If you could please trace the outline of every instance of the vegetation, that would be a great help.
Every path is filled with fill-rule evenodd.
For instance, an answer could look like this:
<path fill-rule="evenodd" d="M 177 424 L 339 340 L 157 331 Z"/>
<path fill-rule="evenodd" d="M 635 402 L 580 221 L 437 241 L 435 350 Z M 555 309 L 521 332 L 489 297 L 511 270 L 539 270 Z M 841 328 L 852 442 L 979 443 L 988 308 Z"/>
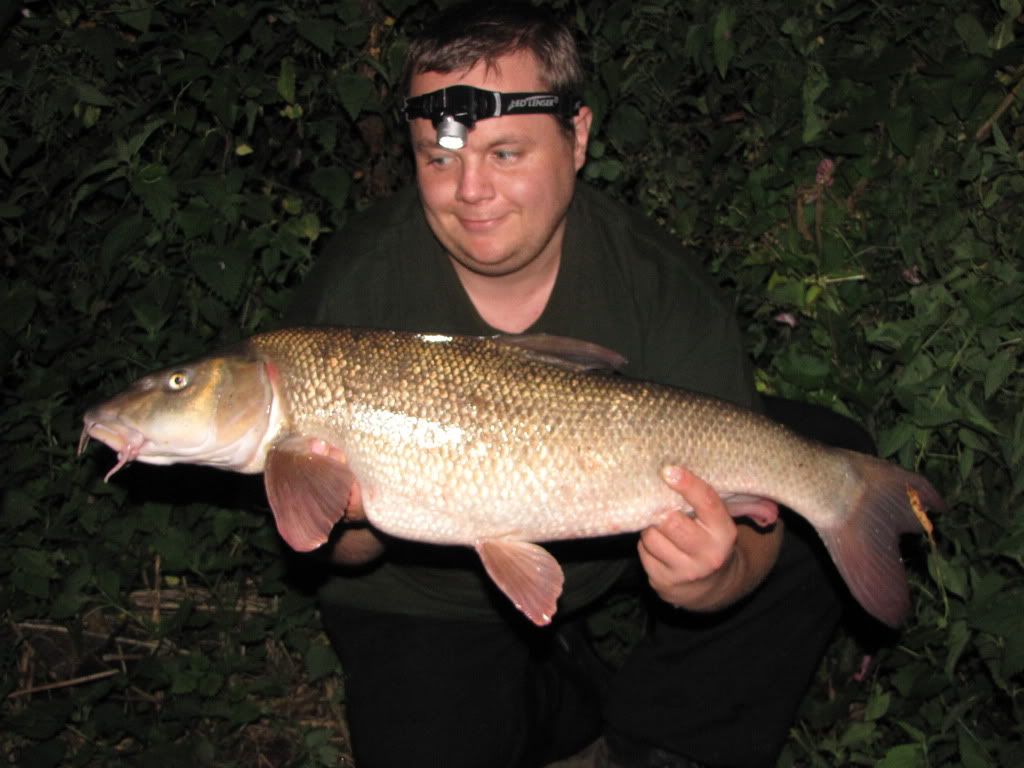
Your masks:
<path fill-rule="evenodd" d="M 345 765 L 343 686 L 310 602 L 316 567 L 286 552 L 269 523 L 258 481 L 196 469 L 134 467 L 102 483 L 113 457 L 106 450 L 75 451 L 83 408 L 141 373 L 274 323 L 325 236 L 358 210 L 405 182 L 410 172 L 395 92 L 405 41 L 435 9 L 428 0 L 225 0 L 25 0 L 0 36 L 0 354 L 2 367 L 0 555 L 0 752 L 18 765 Z M 935 522 L 935 539 L 908 550 L 916 614 L 902 633 L 880 636 L 854 613 L 831 648 L 780 763 L 784 765 L 981 766 L 1023 765 L 1024 407 L 1024 227 L 1024 55 L 1022 0 L 873 2 L 559 0 L 585 43 L 592 84 L 585 97 L 598 116 L 585 178 L 642 208 L 700 253 L 736 300 L 763 390 L 827 405 L 866 424 L 884 455 L 927 474 L 951 505 Z"/>

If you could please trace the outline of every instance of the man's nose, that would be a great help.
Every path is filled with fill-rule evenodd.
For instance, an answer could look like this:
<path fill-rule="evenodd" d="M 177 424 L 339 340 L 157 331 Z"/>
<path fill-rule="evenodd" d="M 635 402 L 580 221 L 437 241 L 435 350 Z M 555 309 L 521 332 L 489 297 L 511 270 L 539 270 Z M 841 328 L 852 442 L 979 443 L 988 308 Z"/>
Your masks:
<path fill-rule="evenodd" d="M 461 166 L 461 171 L 458 186 L 456 192 L 457 199 L 462 202 L 471 203 L 481 202 L 490 198 L 494 193 L 493 180 L 490 171 L 486 168 L 486 164 L 480 158 L 464 157 Z"/>

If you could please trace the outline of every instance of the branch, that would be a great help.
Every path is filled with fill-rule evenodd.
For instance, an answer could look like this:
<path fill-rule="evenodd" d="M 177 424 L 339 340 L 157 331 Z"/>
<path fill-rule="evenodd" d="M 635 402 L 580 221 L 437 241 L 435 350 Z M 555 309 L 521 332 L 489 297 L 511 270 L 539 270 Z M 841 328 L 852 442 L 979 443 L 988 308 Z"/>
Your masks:
<path fill-rule="evenodd" d="M 1012 104 L 1015 99 L 1020 93 L 1024 87 L 1024 66 L 1015 74 L 1018 78 L 1018 82 L 1004 98 L 992 115 L 980 126 L 975 135 L 975 140 L 980 142 L 988 138 L 994 124 Z"/>
<path fill-rule="evenodd" d="M 120 673 L 120 671 L 111 669 L 63 681 L 17 690 L 7 695 L 8 700 L 23 696 L 31 695 L 36 693 L 94 682 L 103 679 L 111 677 Z"/>

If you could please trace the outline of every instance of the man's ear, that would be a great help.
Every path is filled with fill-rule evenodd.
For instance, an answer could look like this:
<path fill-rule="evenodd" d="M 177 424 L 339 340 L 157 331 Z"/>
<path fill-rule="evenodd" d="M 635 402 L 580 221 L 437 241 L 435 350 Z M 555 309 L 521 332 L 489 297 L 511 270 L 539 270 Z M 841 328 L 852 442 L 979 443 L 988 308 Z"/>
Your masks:
<path fill-rule="evenodd" d="M 582 106 L 577 114 L 573 119 L 575 170 L 579 171 L 586 162 L 589 134 L 593 118 L 593 113 L 589 107 Z"/>

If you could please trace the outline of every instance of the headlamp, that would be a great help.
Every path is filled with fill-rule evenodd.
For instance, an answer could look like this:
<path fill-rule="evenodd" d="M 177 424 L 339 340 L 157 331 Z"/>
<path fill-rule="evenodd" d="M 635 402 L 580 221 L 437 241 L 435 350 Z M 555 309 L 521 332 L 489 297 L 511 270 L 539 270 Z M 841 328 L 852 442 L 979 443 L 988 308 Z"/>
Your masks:
<path fill-rule="evenodd" d="M 583 104 L 578 97 L 542 92 L 524 92 L 506 93 L 486 90 L 466 85 L 455 85 L 415 97 L 406 98 L 403 111 L 407 121 L 420 118 L 429 119 L 437 130 L 437 144 L 449 150 L 460 149 L 465 145 L 468 129 L 472 128 L 477 120 L 515 114 L 551 114 L 566 118 L 576 115 Z"/>

